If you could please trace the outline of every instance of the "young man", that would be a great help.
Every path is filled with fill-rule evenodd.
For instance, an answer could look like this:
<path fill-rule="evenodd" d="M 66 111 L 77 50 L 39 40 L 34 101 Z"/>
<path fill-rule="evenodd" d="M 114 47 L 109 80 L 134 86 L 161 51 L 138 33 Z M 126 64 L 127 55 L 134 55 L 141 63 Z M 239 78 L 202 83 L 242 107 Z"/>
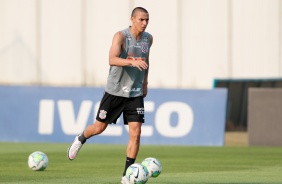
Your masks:
<path fill-rule="evenodd" d="M 88 126 L 81 135 L 76 136 L 74 141 L 68 150 L 68 159 L 73 160 L 84 143 L 91 137 L 102 133 L 107 128 L 108 124 L 115 123 L 119 117 L 123 112 L 124 124 L 129 125 L 129 141 L 127 146 L 125 166 L 121 183 L 129 183 L 125 176 L 126 169 L 132 164 L 134 163 L 138 153 L 140 144 L 141 126 L 144 121 L 144 98 L 147 94 L 148 75 L 149 67 L 149 51 L 153 41 L 153 37 L 145 31 L 149 21 L 149 14 L 147 10 L 141 7 L 137 7 L 132 11 L 131 18 L 132 25 L 126 29 L 116 33 L 113 38 L 109 54 L 109 59 L 110 69 L 105 90 L 105 92 L 100 104 L 95 123 Z"/>

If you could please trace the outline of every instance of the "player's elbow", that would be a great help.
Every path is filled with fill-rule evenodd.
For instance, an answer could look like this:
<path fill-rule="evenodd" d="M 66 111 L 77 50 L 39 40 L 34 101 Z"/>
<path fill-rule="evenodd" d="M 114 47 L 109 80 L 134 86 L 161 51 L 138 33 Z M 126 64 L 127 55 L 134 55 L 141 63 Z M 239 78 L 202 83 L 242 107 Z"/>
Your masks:
<path fill-rule="evenodd" d="M 109 64 L 110 66 L 114 66 L 116 63 L 115 64 L 115 59 L 111 57 L 109 59 Z"/>

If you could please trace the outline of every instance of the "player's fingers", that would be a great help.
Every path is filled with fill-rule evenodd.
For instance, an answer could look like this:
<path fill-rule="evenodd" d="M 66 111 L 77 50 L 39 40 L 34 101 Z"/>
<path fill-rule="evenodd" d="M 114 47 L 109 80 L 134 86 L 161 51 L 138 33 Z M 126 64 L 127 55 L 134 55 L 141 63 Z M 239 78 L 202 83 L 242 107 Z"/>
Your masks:
<path fill-rule="evenodd" d="M 148 69 L 148 64 L 146 62 L 142 60 L 142 62 Z"/>
<path fill-rule="evenodd" d="M 137 65 L 136 67 L 141 71 L 142 71 L 142 68 L 141 67 Z"/>
<path fill-rule="evenodd" d="M 146 69 L 146 66 L 139 62 L 137 62 L 133 65 L 136 67 L 141 71 L 143 70 L 141 69 Z"/>
<path fill-rule="evenodd" d="M 147 69 L 147 67 L 143 65 L 139 66 L 143 69 Z"/>
<path fill-rule="evenodd" d="M 147 63 L 146 62 L 142 62 L 141 64 L 140 62 L 140 66 L 144 69 L 147 69 L 148 67 Z"/>
<path fill-rule="evenodd" d="M 141 64 L 139 65 L 143 65 L 141 66 L 148 68 L 148 64 L 146 63 L 144 59 L 137 58 L 136 61 L 137 62 Z"/>
<path fill-rule="evenodd" d="M 144 61 L 139 59 L 136 59 L 134 63 L 135 68 L 136 66 L 141 72 L 142 70 L 143 69 L 147 69 L 148 68 L 148 64 Z"/>

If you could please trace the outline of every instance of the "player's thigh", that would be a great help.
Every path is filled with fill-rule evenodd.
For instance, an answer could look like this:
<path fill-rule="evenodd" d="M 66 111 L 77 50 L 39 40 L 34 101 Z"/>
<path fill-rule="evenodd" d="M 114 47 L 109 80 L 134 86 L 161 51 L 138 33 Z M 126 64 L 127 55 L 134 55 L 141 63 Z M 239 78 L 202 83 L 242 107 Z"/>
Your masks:
<path fill-rule="evenodd" d="M 130 123 L 131 122 L 135 122 L 144 123 L 144 101 L 143 97 L 138 97 L 134 98 L 128 99 L 125 107 L 123 112 L 125 123 L 126 124 Z"/>
<path fill-rule="evenodd" d="M 121 114 L 125 105 L 125 99 L 122 97 L 114 96 L 109 94 L 105 92 L 105 93 L 102 99 L 97 113 L 96 120 L 102 122 L 110 124 L 111 123 L 116 123 L 117 120 Z"/>

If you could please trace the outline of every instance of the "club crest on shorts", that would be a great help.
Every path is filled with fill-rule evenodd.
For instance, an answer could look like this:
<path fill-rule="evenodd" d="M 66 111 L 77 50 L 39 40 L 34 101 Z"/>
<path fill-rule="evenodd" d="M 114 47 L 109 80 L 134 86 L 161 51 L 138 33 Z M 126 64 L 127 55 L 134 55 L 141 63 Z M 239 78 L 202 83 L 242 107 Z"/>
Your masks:
<path fill-rule="evenodd" d="M 103 110 L 100 110 L 99 116 L 101 119 L 105 119 L 106 117 L 107 111 Z"/>

